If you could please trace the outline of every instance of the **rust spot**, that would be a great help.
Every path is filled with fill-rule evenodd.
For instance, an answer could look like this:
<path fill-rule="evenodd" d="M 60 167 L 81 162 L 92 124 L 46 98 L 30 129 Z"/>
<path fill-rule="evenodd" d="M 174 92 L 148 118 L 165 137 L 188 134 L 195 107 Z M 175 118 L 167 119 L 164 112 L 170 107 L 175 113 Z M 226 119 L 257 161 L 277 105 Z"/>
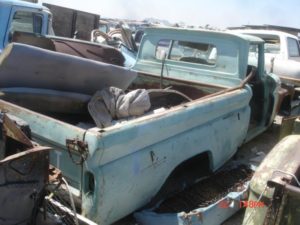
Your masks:
<path fill-rule="evenodd" d="M 62 176 L 62 175 L 61 171 L 57 168 L 51 165 L 49 167 L 49 182 L 52 183 L 50 182 L 61 180 Z"/>
<path fill-rule="evenodd" d="M 14 32 L 13 38 L 13 42 L 23 43 L 49 50 L 63 53 L 80 57 L 90 59 L 101 62 L 103 62 L 120 66 L 124 66 L 125 59 L 121 52 L 116 49 L 109 46 L 101 45 L 96 45 L 91 43 L 83 42 L 79 42 L 71 40 L 60 39 L 56 37 L 40 37 L 32 34 L 28 34 L 19 32 Z"/>
<path fill-rule="evenodd" d="M 82 165 L 85 160 L 87 159 L 88 155 L 88 145 L 86 142 L 82 141 L 77 138 L 73 139 L 66 139 L 66 146 L 68 150 L 69 155 L 72 161 L 77 165 Z M 73 156 L 72 150 L 74 152 L 75 152 L 79 153 L 80 159 L 76 161 Z"/>

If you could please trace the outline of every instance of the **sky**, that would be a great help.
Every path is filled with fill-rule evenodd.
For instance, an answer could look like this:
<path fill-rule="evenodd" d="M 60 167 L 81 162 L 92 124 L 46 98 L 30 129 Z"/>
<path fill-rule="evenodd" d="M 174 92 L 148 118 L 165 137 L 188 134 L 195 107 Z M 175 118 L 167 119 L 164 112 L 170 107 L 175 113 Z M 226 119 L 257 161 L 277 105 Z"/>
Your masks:
<path fill-rule="evenodd" d="M 255 25 L 267 24 L 300 28 L 300 4 L 299 0 L 287 0 L 283 1 L 271 0 L 150 0 L 63 0 L 41 0 L 42 2 L 54 4 L 89 12 L 100 14 L 102 17 L 126 19 L 134 19 L 141 20 L 145 18 L 150 18 L 165 19 L 172 23 L 179 22 L 183 22 L 190 25 L 203 26 L 208 24 L 213 27 L 224 28 L 231 26 L 238 26 L 250 24 Z"/>

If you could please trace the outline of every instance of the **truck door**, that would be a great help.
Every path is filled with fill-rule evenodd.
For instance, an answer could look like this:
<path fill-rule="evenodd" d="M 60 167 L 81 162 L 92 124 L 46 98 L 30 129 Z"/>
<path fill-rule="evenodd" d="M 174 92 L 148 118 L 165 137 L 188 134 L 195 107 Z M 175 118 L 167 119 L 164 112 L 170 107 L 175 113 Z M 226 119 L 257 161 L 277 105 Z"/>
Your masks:
<path fill-rule="evenodd" d="M 38 34 L 42 34 L 43 35 L 47 33 L 48 29 L 48 14 L 41 10 L 38 10 L 38 8 L 28 8 L 17 6 L 13 6 L 11 10 L 10 17 L 6 33 L 4 44 L 4 46 L 11 42 L 13 34 L 17 31 L 22 32 Z"/>
<path fill-rule="evenodd" d="M 255 75 L 252 79 L 249 84 L 252 90 L 253 94 L 250 104 L 251 110 L 250 129 L 256 130 L 260 130 L 270 125 L 276 113 L 276 108 L 278 100 L 278 89 L 280 85 L 280 82 L 278 77 L 265 71 L 264 62 L 264 45 L 261 43 L 252 43 L 249 48 L 248 71 L 252 66 L 257 68 Z"/>

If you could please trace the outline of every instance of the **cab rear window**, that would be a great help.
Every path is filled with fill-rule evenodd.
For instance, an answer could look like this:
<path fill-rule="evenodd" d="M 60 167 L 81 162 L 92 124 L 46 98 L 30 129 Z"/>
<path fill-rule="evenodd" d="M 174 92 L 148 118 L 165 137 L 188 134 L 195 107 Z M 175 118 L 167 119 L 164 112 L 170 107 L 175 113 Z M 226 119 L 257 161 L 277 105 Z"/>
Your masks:
<path fill-rule="evenodd" d="M 183 41 L 162 39 L 158 43 L 156 49 L 156 58 L 160 60 L 165 57 L 169 60 L 179 61 L 184 62 L 197 64 L 208 65 L 215 65 L 217 56 L 217 49 L 214 45 L 206 43 L 199 43 Z"/>

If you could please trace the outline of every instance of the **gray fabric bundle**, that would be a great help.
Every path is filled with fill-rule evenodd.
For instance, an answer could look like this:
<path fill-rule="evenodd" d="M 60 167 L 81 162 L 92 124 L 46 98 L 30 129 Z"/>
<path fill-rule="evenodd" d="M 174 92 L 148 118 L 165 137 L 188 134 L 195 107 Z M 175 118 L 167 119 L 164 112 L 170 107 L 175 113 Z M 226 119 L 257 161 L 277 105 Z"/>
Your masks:
<path fill-rule="evenodd" d="M 143 89 L 138 89 L 130 92 L 126 94 L 121 89 L 114 87 L 110 87 L 96 92 L 92 98 L 88 105 L 88 109 L 90 114 L 98 127 L 105 127 L 110 126 L 113 119 L 119 119 L 128 117 L 133 116 L 138 116 L 143 115 L 146 111 L 150 109 L 151 105 L 149 96 L 147 90 Z"/>

